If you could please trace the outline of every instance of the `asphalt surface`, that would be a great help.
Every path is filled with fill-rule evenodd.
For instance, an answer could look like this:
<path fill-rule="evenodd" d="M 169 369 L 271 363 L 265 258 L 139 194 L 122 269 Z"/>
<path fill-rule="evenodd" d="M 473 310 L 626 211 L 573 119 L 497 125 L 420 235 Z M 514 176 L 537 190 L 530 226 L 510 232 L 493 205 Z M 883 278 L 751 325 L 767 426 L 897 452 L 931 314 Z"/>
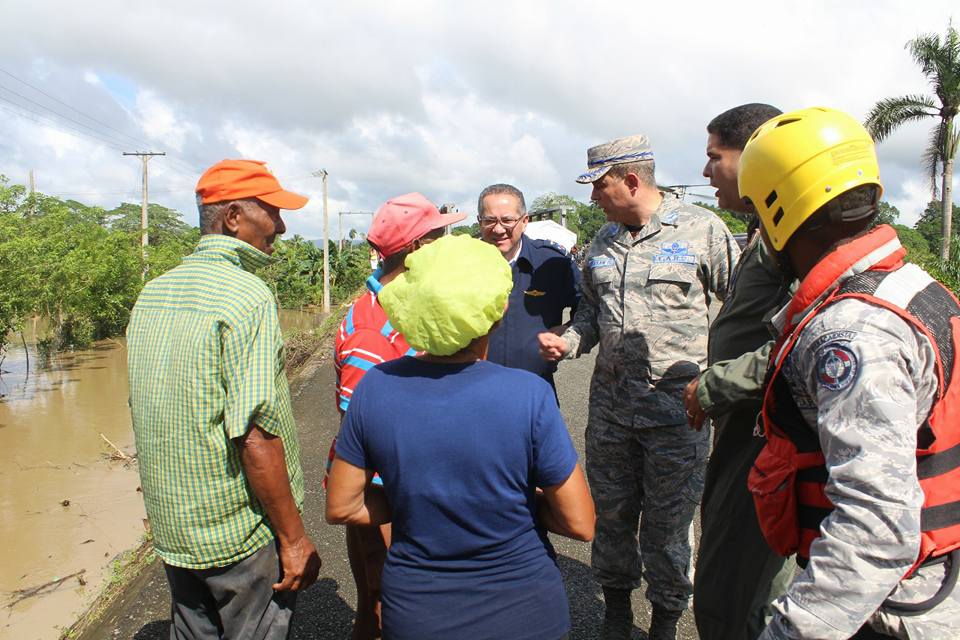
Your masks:
<path fill-rule="evenodd" d="M 334 378 L 332 364 L 327 360 L 313 363 L 317 369 L 302 376 L 293 386 L 293 407 L 299 430 L 307 490 L 304 509 L 306 527 L 320 554 L 323 564 L 318 582 L 300 595 L 290 638 L 296 640 L 349 639 L 355 605 L 355 591 L 347 560 L 343 528 L 326 524 L 323 519 L 324 505 L 321 481 L 329 444 L 340 424 L 333 400 Z M 131 583 L 97 625 L 84 634 L 81 640 L 121 639 L 148 640 L 167 640 L 170 602 L 162 566 L 156 562 Z M 551 535 L 558 554 L 558 562 L 567 587 L 572 619 L 571 640 L 589 640 L 598 638 L 603 612 L 602 592 L 590 573 L 590 545 Z M 561 364 L 556 380 L 562 411 L 582 460 L 589 384 L 594 358 L 590 356 Z M 645 639 L 650 617 L 650 607 L 640 588 L 633 593 L 633 606 L 635 614 L 633 639 Z M 692 616 L 688 610 L 681 620 L 678 637 L 682 640 L 698 639 Z"/>

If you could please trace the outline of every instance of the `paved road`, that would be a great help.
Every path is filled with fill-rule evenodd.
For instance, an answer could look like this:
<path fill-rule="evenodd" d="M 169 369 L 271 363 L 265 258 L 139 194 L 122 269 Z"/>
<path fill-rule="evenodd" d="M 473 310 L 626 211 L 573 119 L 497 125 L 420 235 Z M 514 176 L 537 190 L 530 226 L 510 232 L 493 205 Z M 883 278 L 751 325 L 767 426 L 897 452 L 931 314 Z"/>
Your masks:
<path fill-rule="evenodd" d="M 294 385 L 294 411 L 300 431 L 307 490 L 305 508 L 307 528 L 324 562 L 319 581 L 300 596 L 291 638 L 320 640 L 349 638 L 356 596 L 346 556 L 342 529 L 323 523 L 323 499 L 320 483 L 329 443 L 338 428 L 339 419 L 332 402 L 334 381 L 332 367 L 328 361 L 319 363 L 316 370 Z M 156 563 L 130 585 L 118 603 L 109 610 L 100 624 L 84 636 L 83 640 L 119 639 L 166 640 L 169 616 L 169 598 L 162 568 Z M 571 635 L 572 640 L 590 640 L 598 637 L 603 608 L 600 588 L 593 580 L 589 565 L 589 544 L 552 536 L 569 594 L 573 627 Z M 575 443 L 582 456 L 589 381 L 593 365 L 593 356 L 563 363 L 556 379 L 561 405 Z M 635 639 L 647 638 L 644 631 L 649 625 L 650 609 L 641 589 L 634 592 Z M 697 640 L 697 635 L 691 614 L 687 612 L 681 619 L 681 640 Z"/>

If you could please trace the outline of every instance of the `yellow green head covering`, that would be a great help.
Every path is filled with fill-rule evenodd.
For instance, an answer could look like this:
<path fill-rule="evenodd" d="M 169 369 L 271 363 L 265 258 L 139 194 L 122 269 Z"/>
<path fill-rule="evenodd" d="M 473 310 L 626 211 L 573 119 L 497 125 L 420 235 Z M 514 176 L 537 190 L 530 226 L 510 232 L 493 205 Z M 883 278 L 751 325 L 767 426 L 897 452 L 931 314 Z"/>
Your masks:
<path fill-rule="evenodd" d="M 451 355 L 465 347 L 473 340 L 487 334 L 494 323 L 502 317 L 512 288 L 512 276 L 509 264 L 494 246 L 465 235 L 443 237 L 411 253 L 405 260 L 407 271 L 385 285 L 378 295 L 378 299 L 395 329 L 400 332 L 413 348 L 440 356 Z"/>

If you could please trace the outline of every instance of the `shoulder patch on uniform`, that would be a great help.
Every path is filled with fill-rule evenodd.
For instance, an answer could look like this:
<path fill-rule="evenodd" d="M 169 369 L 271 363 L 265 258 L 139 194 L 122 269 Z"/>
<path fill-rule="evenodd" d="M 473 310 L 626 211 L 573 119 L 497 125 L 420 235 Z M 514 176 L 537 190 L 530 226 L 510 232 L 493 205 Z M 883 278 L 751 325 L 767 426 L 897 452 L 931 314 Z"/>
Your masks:
<path fill-rule="evenodd" d="M 860 366 L 856 354 L 846 345 L 835 342 L 830 342 L 819 348 L 816 353 L 817 373 L 817 380 L 820 386 L 832 391 L 840 391 L 850 386 L 858 375 Z"/>
<path fill-rule="evenodd" d="M 592 269 L 615 266 L 616 262 L 613 258 L 606 256 L 597 256 L 589 259 L 588 264 L 588 268 Z"/>
<path fill-rule="evenodd" d="M 555 251 L 563 255 L 567 255 L 568 252 L 566 248 L 559 244 L 551 240 L 545 239 L 538 239 L 534 241 L 534 245 L 543 248 L 547 248 Z"/>

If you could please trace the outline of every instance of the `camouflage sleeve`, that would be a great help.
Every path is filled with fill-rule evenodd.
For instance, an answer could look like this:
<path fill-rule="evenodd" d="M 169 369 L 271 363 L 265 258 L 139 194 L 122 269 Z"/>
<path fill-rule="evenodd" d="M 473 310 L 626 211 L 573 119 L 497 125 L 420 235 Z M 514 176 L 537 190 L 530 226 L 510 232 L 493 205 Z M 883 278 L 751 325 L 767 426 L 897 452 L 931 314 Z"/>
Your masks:
<path fill-rule="evenodd" d="M 770 351 L 773 345 L 772 340 L 756 351 L 746 353 L 735 359 L 717 362 L 708 368 L 701 374 L 697 390 L 697 396 L 702 408 L 709 416 L 714 417 L 728 413 L 741 403 L 748 402 L 757 402 L 761 399 Z"/>
<path fill-rule="evenodd" d="M 821 536 L 811 545 L 809 565 L 792 583 L 786 594 L 772 603 L 776 614 L 760 638 L 804 638 L 843 639 L 852 636 L 882 604 L 917 558 L 920 538 L 920 509 L 923 499 L 916 473 L 916 431 L 936 389 L 928 345 L 902 320 L 887 310 L 850 300 L 834 304 L 811 322 L 793 351 L 802 362 L 791 361 L 787 373 L 795 399 L 810 424 L 816 424 L 829 475 L 825 494 L 836 507 L 821 524 Z"/>
<path fill-rule="evenodd" d="M 709 259 L 706 288 L 719 300 L 725 300 L 730 284 L 730 280 L 733 268 L 739 258 L 740 252 L 739 246 L 727 227 L 720 219 L 716 218 L 711 224 L 710 230 Z"/>
<path fill-rule="evenodd" d="M 599 330 L 597 322 L 598 300 L 592 277 L 591 270 L 585 266 L 582 271 L 581 277 L 579 281 L 579 296 L 575 312 L 570 323 L 562 335 L 567 343 L 569 350 L 565 358 L 574 358 L 590 351 L 599 342 Z"/>

